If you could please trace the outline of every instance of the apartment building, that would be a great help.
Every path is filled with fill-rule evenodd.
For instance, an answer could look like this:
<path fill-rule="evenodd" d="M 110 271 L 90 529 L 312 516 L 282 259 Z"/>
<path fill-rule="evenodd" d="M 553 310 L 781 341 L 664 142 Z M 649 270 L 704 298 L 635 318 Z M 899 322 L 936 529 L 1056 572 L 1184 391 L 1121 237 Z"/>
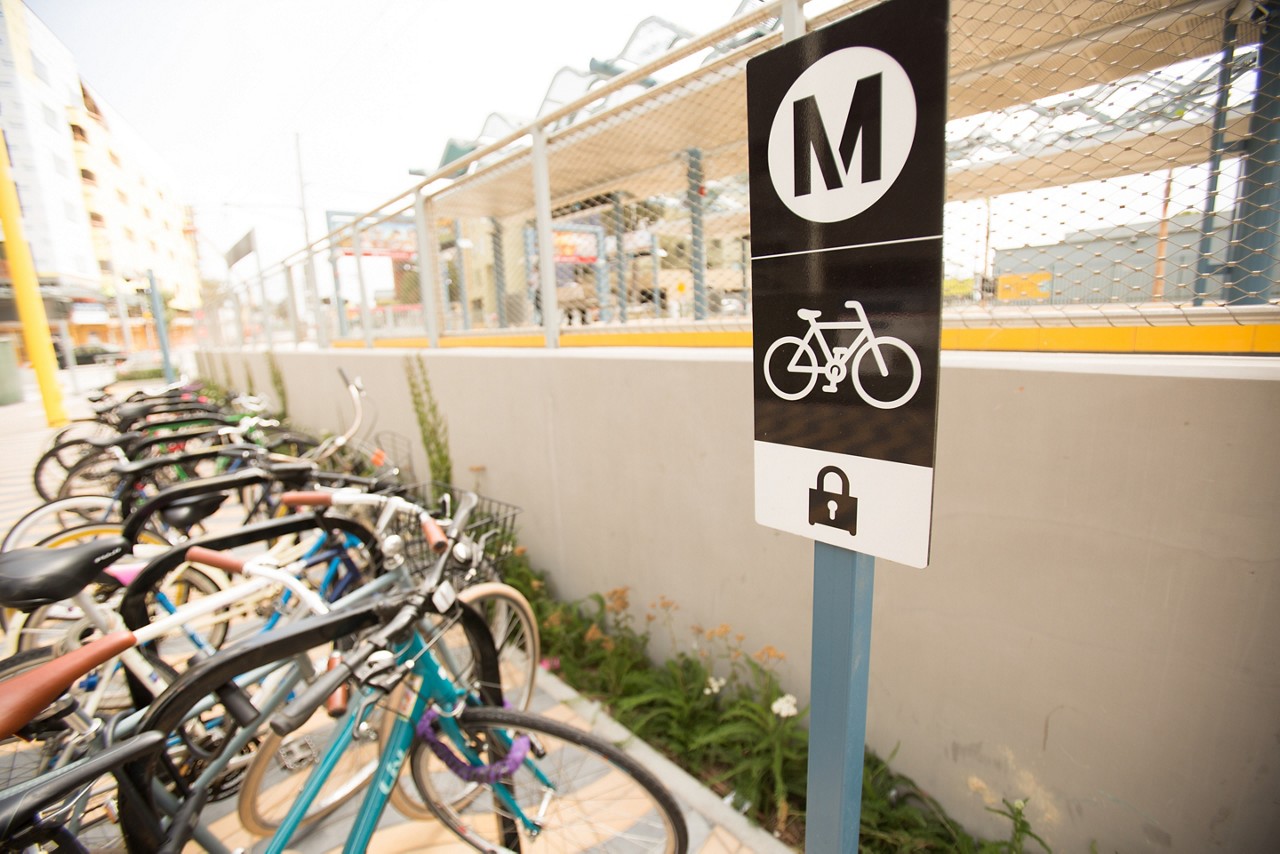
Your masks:
<path fill-rule="evenodd" d="M 77 344 L 98 341 L 142 350 L 155 347 L 148 301 L 138 290 L 146 285 L 145 271 L 151 270 L 174 308 L 194 308 L 200 281 L 190 210 L 182 205 L 161 160 L 82 78 L 71 53 L 19 0 L 0 0 L 0 125 L 8 148 L 23 215 L 23 222 L 50 320 L 56 331 L 66 330 Z M 9 292 L 8 266 L 0 266 L 0 335 L 20 329 Z"/>

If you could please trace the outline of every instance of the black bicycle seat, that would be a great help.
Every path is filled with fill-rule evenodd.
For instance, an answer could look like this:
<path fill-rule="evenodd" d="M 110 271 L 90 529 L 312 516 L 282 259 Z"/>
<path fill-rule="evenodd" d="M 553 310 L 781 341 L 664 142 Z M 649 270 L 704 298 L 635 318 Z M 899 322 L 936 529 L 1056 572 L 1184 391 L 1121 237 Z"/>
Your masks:
<path fill-rule="evenodd" d="M 204 495 L 197 495 L 181 498 L 160 510 L 160 515 L 168 525 L 185 533 L 193 526 L 215 513 L 230 496 L 226 493 L 212 493 Z"/>
<path fill-rule="evenodd" d="M 124 447 L 140 439 L 144 438 L 146 434 L 139 432 L 128 432 L 104 437 L 93 437 L 85 440 L 91 445 L 97 448 L 103 449 L 115 446 Z"/>
<path fill-rule="evenodd" d="M 121 537 L 106 537 L 77 545 L 53 549 L 34 547 L 15 550 L 0 555 L 0 605 L 26 611 L 69 598 L 84 589 L 111 563 L 131 549 L 128 541 Z"/>

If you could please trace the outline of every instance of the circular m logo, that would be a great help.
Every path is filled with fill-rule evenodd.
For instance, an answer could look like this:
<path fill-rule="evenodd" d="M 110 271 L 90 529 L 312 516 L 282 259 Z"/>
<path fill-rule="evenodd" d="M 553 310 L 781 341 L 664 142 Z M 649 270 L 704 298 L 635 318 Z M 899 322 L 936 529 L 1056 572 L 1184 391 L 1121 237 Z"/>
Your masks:
<path fill-rule="evenodd" d="M 849 219 L 871 207 L 887 192 L 902 171 L 914 139 L 917 114 L 915 92 L 906 71 L 887 53 L 868 47 L 852 47 L 833 52 L 806 69 L 790 87 L 773 120 L 768 143 L 768 165 L 773 187 L 789 209 L 808 221 L 828 223 Z"/>

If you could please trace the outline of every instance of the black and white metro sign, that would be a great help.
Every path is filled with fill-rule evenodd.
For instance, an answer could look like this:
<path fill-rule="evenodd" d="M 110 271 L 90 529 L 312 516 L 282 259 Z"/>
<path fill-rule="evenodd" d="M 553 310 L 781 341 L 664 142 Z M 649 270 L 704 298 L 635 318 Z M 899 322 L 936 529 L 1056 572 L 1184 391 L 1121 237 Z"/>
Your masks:
<path fill-rule="evenodd" d="M 747 68 L 754 332 L 756 517 L 761 524 L 917 567 L 928 563 L 932 502 L 940 320 L 947 45 L 947 0 L 891 0 L 749 61 Z"/>

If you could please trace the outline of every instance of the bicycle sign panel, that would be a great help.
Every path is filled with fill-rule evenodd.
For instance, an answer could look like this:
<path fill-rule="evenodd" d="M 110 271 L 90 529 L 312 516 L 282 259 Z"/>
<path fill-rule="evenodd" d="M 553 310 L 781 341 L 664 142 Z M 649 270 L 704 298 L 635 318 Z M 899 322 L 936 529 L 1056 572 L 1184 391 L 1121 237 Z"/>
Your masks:
<path fill-rule="evenodd" d="M 947 12 L 944 1 L 919 0 L 917 27 L 894 26 L 891 12 L 878 6 L 751 60 L 747 70 L 755 394 L 756 516 L 758 523 L 917 567 L 927 565 L 931 520 L 941 300 Z"/>

